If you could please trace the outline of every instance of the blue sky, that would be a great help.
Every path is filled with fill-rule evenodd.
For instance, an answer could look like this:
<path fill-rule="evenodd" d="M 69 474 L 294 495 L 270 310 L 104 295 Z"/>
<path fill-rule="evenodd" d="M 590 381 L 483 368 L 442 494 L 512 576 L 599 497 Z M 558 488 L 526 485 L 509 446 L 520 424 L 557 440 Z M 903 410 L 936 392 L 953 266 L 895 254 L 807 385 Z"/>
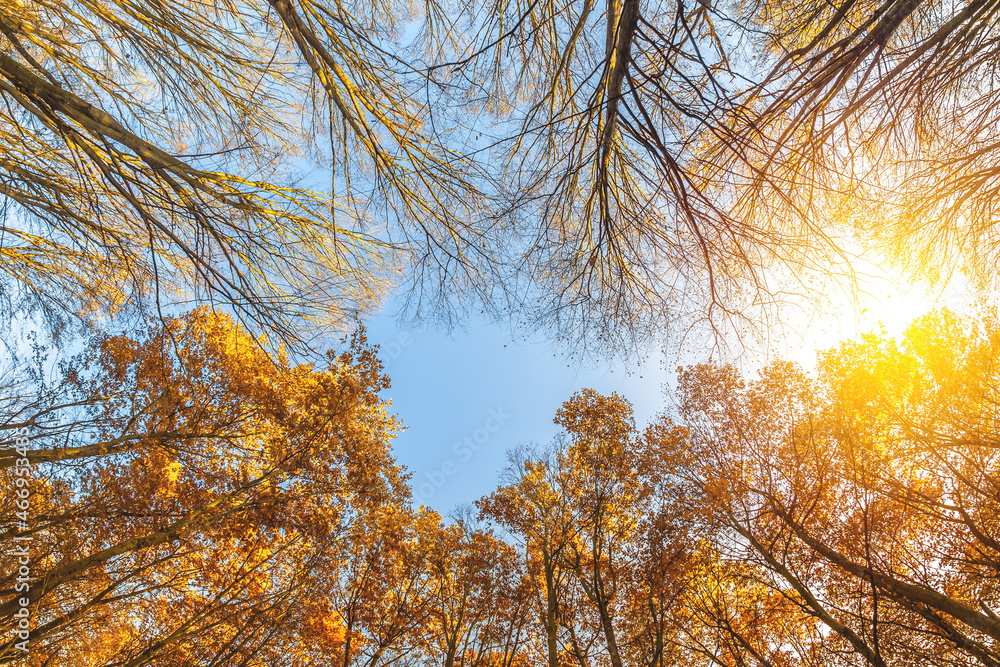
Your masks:
<path fill-rule="evenodd" d="M 591 387 L 603 393 L 618 392 L 634 403 L 638 425 L 646 424 L 664 405 L 663 388 L 677 363 L 667 366 L 662 355 L 652 355 L 643 363 L 635 361 L 581 365 L 541 338 L 512 341 L 507 327 L 480 322 L 450 333 L 430 328 L 415 330 L 398 325 L 394 317 L 385 315 L 366 322 L 370 342 L 378 343 L 392 386 L 386 393 L 407 429 L 393 442 L 397 460 L 413 472 L 412 484 L 416 501 L 446 515 L 458 504 L 469 503 L 493 490 L 506 460 L 506 451 L 521 443 L 546 442 L 555 435 L 554 415 L 559 406 L 580 388 Z"/>
<path fill-rule="evenodd" d="M 619 392 L 633 403 L 637 425 L 642 428 L 671 400 L 665 391 L 673 382 L 677 365 L 707 360 L 707 350 L 688 349 L 683 356 L 666 346 L 666 354 L 654 348 L 644 361 L 615 360 L 582 364 L 564 354 L 566 350 L 540 336 L 512 339 L 507 325 L 472 321 L 467 328 L 446 332 L 433 327 L 415 330 L 398 322 L 390 306 L 383 315 L 365 321 L 370 342 L 381 345 L 381 355 L 393 384 L 386 394 L 407 429 L 392 444 L 397 460 L 411 471 L 415 501 L 447 515 L 458 505 L 472 502 L 495 489 L 508 450 L 520 444 L 549 442 L 557 430 L 552 420 L 558 407 L 577 390 L 587 386 L 603 393 Z M 784 335 L 775 338 L 769 349 L 745 349 L 738 361 L 746 373 L 773 356 L 789 358 L 810 368 L 817 351 L 881 327 L 892 335 L 899 335 L 911 320 L 941 304 L 960 311 L 966 308 L 969 294 L 964 285 L 953 283 L 936 292 L 907 282 L 896 272 L 869 263 L 861 294 L 845 290 L 811 313 L 788 314 Z"/>

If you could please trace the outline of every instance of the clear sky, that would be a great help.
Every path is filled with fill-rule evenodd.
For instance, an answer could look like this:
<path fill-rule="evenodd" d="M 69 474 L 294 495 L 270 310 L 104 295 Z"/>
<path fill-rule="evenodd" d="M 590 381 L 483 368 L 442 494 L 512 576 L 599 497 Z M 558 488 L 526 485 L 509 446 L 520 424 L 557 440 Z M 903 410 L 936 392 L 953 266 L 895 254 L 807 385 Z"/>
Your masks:
<path fill-rule="evenodd" d="M 407 429 L 394 441 L 396 458 L 413 472 L 412 484 L 416 501 L 447 515 L 457 504 L 469 503 L 495 489 L 498 474 L 505 464 L 506 451 L 521 443 L 546 442 L 555 435 L 554 415 L 559 406 L 579 389 L 588 386 L 604 393 L 616 391 L 633 401 L 638 423 L 644 424 L 663 407 L 663 388 L 668 376 L 661 357 L 652 357 L 640 366 L 637 362 L 580 366 L 578 361 L 567 360 L 559 349 L 541 340 L 511 340 L 507 327 L 474 322 L 467 330 L 448 333 L 431 328 L 414 331 L 399 327 L 393 317 L 384 316 L 366 323 L 370 341 L 381 345 L 381 355 L 393 384 L 387 393 Z"/>
<path fill-rule="evenodd" d="M 533 340 L 511 339 L 508 327 L 472 321 L 467 329 L 449 333 L 429 328 L 420 331 L 402 327 L 388 314 L 366 321 L 370 342 L 379 344 L 392 386 L 386 393 L 407 429 L 393 443 L 397 459 L 413 473 L 412 483 L 415 499 L 447 516 L 458 504 L 469 503 L 493 490 L 506 460 L 506 451 L 521 443 L 550 441 L 557 430 L 552 420 L 558 407 L 576 391 L 587 386 L 603 393 L 619 392 L 632 402 L 640 429 L 670 400 L 663 390 L 672 384 L 679 358 L 688 364 L 708 358 L 696 348 L 679 357 L 677 351 L 652 354 L 643 362 L 621 360 L 585 365 L 565 357 L 562 350 L 538 336 Z M 855 300 L 848 289 L 831 295 L 818 314 L 793 316 L 785 324 L 786 335 L 769 344 L 767 350 L 748 350 L 740 361 L 746 373 L 768 358 L 782 355 L 811 368 L 817 351 L 883 326 L 889 334 L 899 335 L 911 320 L 937 306 L 946 305 L 957 310 L 963 309 L 968 299 L 960 281 L 935 294 L 920 286 L 909 286 L 900 276 L 875 264 L 860 263 L 862 295 Z"/>

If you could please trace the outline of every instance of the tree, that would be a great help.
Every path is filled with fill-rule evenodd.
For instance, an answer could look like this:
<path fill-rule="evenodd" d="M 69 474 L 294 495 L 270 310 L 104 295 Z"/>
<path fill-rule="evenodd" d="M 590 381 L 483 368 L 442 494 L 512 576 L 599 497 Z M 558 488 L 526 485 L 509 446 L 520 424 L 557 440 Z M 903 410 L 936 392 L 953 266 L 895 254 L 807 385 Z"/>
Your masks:
<path fill-rule="evenodd" d="M 997 664 L 995 641 L 1000 628 L 996 615 L 995 464 L 997 341 L 1000 330 L 995 313 L 964 321 L 945 311 L 914 322 L 900 345 L 884 336 L 872 335 L 824 354 L 814 381 L 787 363 L 767 367 L 756 381 L 745 383 L 729 368 L 695 367 L 683 374 L 681 414 L 691 434 L 680 471 L 696 491 L 704 512 L 720 531 L 719 548 L 758 567 L 764 582 L 841 638 L 838 642 L 874 666 L 906 661 L 927 664 Z M 838 643 L 824 640 L 836 652 Z"/>
<path fill-rule="evenodd" d="M 326 590 L 329 597 L 329 606 L 344 634 L 343 652 L 338 663 L 345 667 L 390 665 L 419 656 L 425 644 L 425 627 L 432 612 L 433 581 L 426 562 L 439 532 L 439 517 L 431 511 L 414 512 L 402 503 L 380 507 L 355 521 L 348 528 L 350 537 L 337 550 L 328 554 L 331 564 Z"/>
<path fill-rule="evenodd" d="M 631 406 L 619 396 L 604 397 L 591 390 L 584 390 L 567 401 L 557 413 L 555 421 L 569 434 L 570 444 L 562 453 L 564 476 L 561 482 L 567 489 L 567 501 L 580 519 L 577 537 L 570 542 L 566 559 L 588 601 L 594 607 L 598 617 L 612 667 L 623 667 L 619 646 L 622 641 L 620 628 L 616 627 L 620 594 L 620 585 L 628 560 L 628 545 L 635 539 L 643 504 L 651 490 L 641 475 L 641 451 L 637 443 Z"/>
<path fill-rule="evenodd" d="M 574 3 L 520 2 L 494 5 L 483 14 L 476 3 L 461 3 L 460 10 L 479 28 L 468 46 L 442 71 L 501 109 L 512 128 L 501 145 L 505 205 L 497 215 L 515 222 L 538 221 L 525 232 L 524 264 L 540 291 L 536 315 L 552 321 L 570 336 L 598 334 L 592 345 L 618 347 L 646 338 L 677 317 L 700 318 L 719 324 L 736 315 L 742 299 L 774 299 L 763 268 L 777 261 L 799 267 L 826 253 L 815 243 L 824 236 L 814 221 L 798 229 L 783 217 L 738 217 L 730 212 L 731 187 L 724 174 L 710 174 L 704 150 L 730 137 L 730 130 L 720 119 L 729 93 L 720 79 L 737 71 L 717 24 L 729 21 L 728 7 L 699 3 L 582 0 Z"/>
<path fill-rule="evenodd" d="M 62 370 L 62 382 L 47 385 L 29 374 L 20 385 L 38 390 L 8 395 L 0 475 L 14 489 L 19 478 L 30 481 L 29 509 L 19 508 L 17 493 L 0 496 L 0 542 L 16 546 L 29 539 L 27 590 L 18 590 L 16 560 L 5 550 L 0 615 L 10 625 L 26 597 L 33 621 L 28 664 L 110 665 L 199 664 L 344 665 L 446 664 L 455 667 L 732 665 L 814 666 L 868 664 L 996 665 L 998 627 L 997 446 L 1000 321 L 994 312 L 963 320 L 945 311 L 915 322 L 900 342 L 875 334 L 822 354 L 815 378 L 780 360 L 746 380 L 733 367 L 704 365 L 681 369 L 677 408 L 639 432 L 626 399 L 585 389 L 570 397 L 555 415 L 562 432 L 549 447 L 515 450 L 503 485 L 478 503 L 479 514 L 507 532 L 509 541 L 467 511 L 449 526 L 429 508 L 412 508 L 405 474 L 392 460 L 387 443 L 398 424 L 378 395 L 388 381 L 362 333 L 319 368 L 272 356 L 227 317 L 203 308 L 129 336 L 98 336 Z M 0 662 L 21 660 L 16 636 L 0 643 Z"/>
<path fill-rule="evenodd" d="M 497 216 L 514 222 L 537 221 L 523 260 L 541 290 L 538 312 L 573 333 L 597 330 L 596 344 L 622 345 L 655 332 L 664 320 L 701 318 L 718 325 L 782 303 L 790 291 L 810 293 L 810 278 L 826 279 L 833 270 L 851 276 L 844 236 L 854 232 L 865 248 L 876 247 L 910 268 L 935 277 L 960 267 L 982 285 L 995 285 L 996 247 L 990 237 L 996 203 L 995 107 L 996 5 L 989 1 L 952 4 L 930 0 L 887 0 L 883 2 L 666 2 L 631 0 L 513 2 L 483 8 L 475 1 L 460 4 L 476 34 L 448 65 L 440 65 L 441 78 L 498 107 L 512 129 L 501 137 L 506 204 Z"/>
<path fill-rule="evenodd" d="M 733 139 L 711 151 L 720 169 L 737 168 L 743 189 L 738 196 L 737 209 L 746 215 L 786 213 L 793 208 L 809 211 L 818 204 L 849 220 L 866 236 L 880 240 L 896 259 L 931 277 L 961 267 L 980 284 L 995 285 L 995 247 L 988 239 L 996 193 L 991 167 L 995 151 L 993 101 L 996 95 L 989 64 L 996 55 L 996 5 L 985 1 L 953 5 L 930 1 L 890 1 L 881 3 L 799 4 L 764 2 L 747 6 L 747 16 L 763 30 L 761 45 L 770 53 L 767 74 L 746 87 L 728 114 Z"/>
<path fill-rule="evenodd" d="M 421 78 L 390 46 L 405 27 L 405 12 L 379 2 L 351 9 L 304 2 L 159 2 L 140 9 L 126 2 L 8 2 L 0 15 L 0 132 L 4 241 L 0 259 L 8 308 L 24 300 L 39 302 L 56 312 L 114 312 L 128 306 L 159 307 L 194 298 L 230 306 L 252 328 L 296 340 L 304 318 L 337 326 L 376 303 L 396 266 L 411 261 L 429 271 L 438 264 L 453 279 L 490 252 L 491 230 L 476 228 L 468 211 L 475 208 L 474 167 L 425 124 L 428 109 L 419 101 Z M 295 185 L 306 176 L 295 162 L 312 159 L 330 166 L 330 193 Z M 365 231 L 389 218 L 390 231 Z"/>
<path fill-rule="evenodd" d="M 388 385 L 375 354 L 358 331 L 346 352 L 328 354 L 326 367 L 292 366 L 284 357 L 273 358 L 228 318 L 202 308 L 186 316 L 151 326 L 138 337 L 97 336 L 64 371 L 63 404 L 39 409 L 29 401 L 18 420 L 4 423 L 3 482 L 13 489 L 17 477 L 30 479 L 30 510 L 22 526 L 14 523 L 16 495 L 3 494 L 4 523 L 0 539 L 8 545 L 29 544 L 29 590 L 20 592 L 29 602 L 32 622 L 30 659 L 38 663 L 123 665 L 162 664 L 164 660 L 205 664 L 235 664 L 265 655 L 274 664 L 302 664 L 303 655 L 328 641 L 317 622 L 335 582 L 324 576 L 354 526 L 370 526 L 369 542 L 390 526 L 365 522 L 364 517 L 403 505 L 409 496 L 404 474 L 393 462 L 387 443 L 398 426 L 378 393 Z M 18 569 L 5 549 L 0 615 L 7 627 L 21 605 L 13 591 Z M 0 660 L 13 663 L 24 655 L 4 636 Z M 10 436 L 27 429 L 27 453 L 17 451 Z"/>
<path fill-rule="evenodd" d="M 530 636 L 527 631 L 529 608 L 520 561 L 514 549 L 485 530 L 476 528 L 467 520 L 460 520 L 453 525 L 440 527 L 436 534 L 436 541 L 427 560 L 434 588 L 432 599 L 429 628 L 431 637 L 428 653 L 432 663 L 440 662 L 446 667 L 505 667 L 527 663 L 524 649 Z"/>
<path fill-rule="evenodd" d="M 511 462 L 505 474 L 507 483 L 476 503 L 483 515 L 523 540 L 525 567 L 531 583 L 533 601 L 542 632 L 545 657 L 549 667 L 560 667 L 562 654 L 570 652 L 579 653 L 579 646 L 571 620 L 573 610 L 567 592 L 571 584 L 571 570 L 565 565 L 564 554 L 577 533 L 581 517 L 573 514 L 561 496 L 564 490 L 558 483 L 559 452 L 552 451 L 541 454 L 527 450 L 516 450 L 510 453 Z M 568 641 L 560 638 L 564 630 L 570 634 Z"/>
<path fill-rule="evenodd" d="M 505 474 L 507 483 L 478 503 L 483 514 L 506 529 L 520 542 L 533 590 L 549 665 L 663 665 L 681 657 L 686 591 L 699 576 L 694 565 L 695 543 L 675 502 L 677 490 L 663 472 L 666 462 L 660 455 L 666 449 L 658 438 L 636 431 L 630 403 L 616 394 L 605 396 L 586 388 L 565 401 L 554 421 L 564 429 L 550 449 L 516 451 Z M 671 436 L 661 430 L 658 437 Z"/>
<path fill-rule="evenodd" d="M 550 2 L 358 5 L 289 0 L 186 3 L 164 0 L 141 12 L 121 1 L 8 3 L 2 13 L 0 77 L 4 222 L 3 267 L 8 304 L 19 296 L 73 312 L 175 303 L 193 297 L 231 305 L 246 324 L 294 339 L 303 318 L 336 323 L 371 306 L 398 279 L 416 289 L 408 303 L 417 310 L 448 313 L 470 292 L 493 308 L 586 340 L 591 348 L 626 346 L 655 334 L 665 321 L 754 321 L 750 306 L 768 309 L 786 298 L 788 290 L 810 291 L 807 273 L 825 276 L 847 256 L 839 241 L 847 228 L 932 275 L 961 265 L 982 284 L 991 283 L 995 254 L 989 234 L 995 197 L 992 62 L 996 47 L 992 0 L 953 6 L 929 0 L 795 4 L 777 0 L 750 3 Z M 310 160 L 330 168 L 329 193 L 296 168 Z"/>
<path fill-rule="evenodd" d="M 523 556 L 538 620 L 529 624 L 551 665 L 802 665 L 1000 665 L 997 575 L 997 428 L 1000 417 L 1000 319 L 994 310 L 964 320 L 944 310 L 915 321 L 899 342 L 875 333 L 821 354 L 814 378 L 789 362 L 776 361 L 748 380 L 733 367 L 706 364 L 680 369 L 676 409 L 659 417 L 640 435 L 627 400 L 583 389 L 563 404 L 555 418 L 563 430 L 550 447 L 515 450 L 501 487 L 478 503 L 482 514 L 511 533 Z"/>

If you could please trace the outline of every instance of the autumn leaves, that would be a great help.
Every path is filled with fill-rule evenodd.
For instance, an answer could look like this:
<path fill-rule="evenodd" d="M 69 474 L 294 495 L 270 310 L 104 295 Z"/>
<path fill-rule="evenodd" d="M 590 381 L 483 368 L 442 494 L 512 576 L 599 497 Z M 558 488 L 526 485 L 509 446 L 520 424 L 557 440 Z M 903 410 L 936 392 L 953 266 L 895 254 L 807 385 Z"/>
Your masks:
<path fill-rule="evenodd" d="M 828 353 L 814 377 L 778 362 L 750 382 L 730 367 L 698 366 L 681 371 L 677 410 L 640 431 L 625 398 L 580 391 L 556 413 L 563 436 L 547 448 L 515 450 L 505 482 L 454 523 L 412 502 L 458 468 L 444 466 L 427 481 L 409 479 L 392 457 L 390 442 L 400 425 L 390 409 L 379 354 L 360 333 L 310 366 L 273 352 L 349 325 L 401 288 L 422 316 L 450 318 L 469 305 L 602 351 L 632 349 L 670 324 L 702 322 L 718 335 L 757 322 L 745 307 L 780 306 L 782 273 L 800 289 L 844 259 L 842 229 L 933 278 L 960 266 L 977 285 L 996 285 L 998 0 L 665 2 L 626 0 L 395 3 L 300 0 L 11 0 L 0 5 L 0 332 L 38 329 L 44 340 L 11 352 L 28 360 L 4 379 L 0 400 L 0 626 L 17 628 L 30 610 L 30 652 L 18 633 L 0 636 L 0 663 L 82 666 L 564 666 L 1000 664 L 997 321 L 939 315 L 919 322 L 899 345 L 875 336 Z M 501 411 L 452 451 L 467 458 L 502 421 Z M 102 326 L 126 328 L 152 312 L 159 316 L 126 335 L 95 333 Z M 60 366 L 35 363 L 48 343 L 66 353 Z"/>
<path fill-rule="evenodd" d="M 271 641 L 279 626 L 299 622 L 289 616 L 307 597 L 338 539 L 356 515 L 405 497 L 404 475 L 393 463 L 387 444 L 397 425 L 376 393 L 387 384 L 374 353 L 358 334 L 347 351 L 327 357 L 326 367 L 296 366 L 268 356 L 256 341 L 223 316 L 204 309 L 147 329 L 141 336 L 95 336 L 68 369 L 60 385 L 35 387 L 49 399 L 48 406 L 25 405 L 20 418 L 29 423 L 33 458 L 44 463 L 34 480 L 32 516 L 27 532 L 8 527 L 1 538 L 9 543 L 25 535 L 32 536 L 32 661 L 71 664 L 159 664 L 167 654 L 210 663 L 227 654 L 246 656 L 277 648 Z M 3 661 L 24 659 L 4 637 Z M 0 606 L 0 616 L 11 619 L 14 609 L 6 598 Z M 14 499 L 4 493 L 4 512 Z"/>
<path fill-rule="evenodd" d="M 814 377 L 790 363 L 775 362 L 747 381 L 733 367 L 703 365 L 680 369 L 676 408 L 639 433 L 625 399 L 584 390 L 566 402 L 555 418 L 566 434 L 549 448 L 515 451 L 501 488 L 478 503 L 480 510 L 516 538 L 538 616 L 536 640 L 549 665 L 674 665 L 993 664 L 997 657 L 997 506 L 998 346 L 1000 329 L 994 313 L 963 320 L 945 310 L 916 321 L 899 342 L 877 334 L 824 353 Z"/>
<path fill-rule="evenodd" d="M 773 364 L 751 383 L 725 369 L 698 367 L 685 372 L 680 413 L 690 432 L 675 471 L 694 492 L 693 505 L 711 528 L 719 556 L 746 569 L 736 582 L 749 580 L 785 597 L 795 612 L 774 619 L 805 617 L 791 626 L 806 634 L 790 642 L 776 627 L 759 624 L 738 631 L 735 619 L 719 618 L 734 642 L 751 647 L 772 662 L 814 659 L 828 652 L 850 651 L 871 664 L 971 662 L 992 663 L 997 627 L 992 612 L 997 593 L 991 582 L 995 565 L 995 470 L 997 322 L 994 315 L 964 321 L 945 311 L 914 323 L 900 343 L 874 335 L 824 354 L 815 379 L 786 364 Z"/>
<path fill-rule="evenodd" d="M 778 361 L 749 381 L 730 367 L 703 365 L 681 369 L 676 407 L 640 432 L 625 398 L 582 389 L 554 416 L 563 434 L 547 447 L 514 449 L 500 487 L 448 523 L 428 508 L 414 507 L 406 473 L 394 461 L 388 444 L 400 426 L 380 392 L 388 386 L 376 353 L 360 332 L 320 365 L 296 365 L 273 355 L 227 317 L 201 308 L 129 336 L 94 335 L 54 383 L 22 384 L 20 398 L 10 398 L 6 434 L 28 425 L 27 457 L 32 463 L 30 521 L 5 526 L 0 539 L 10 548 L 30 538 L 28 606 L 9 596 L 0 603 L 5 626 L 15 627 L 22 608 L 31 610 L 30 653 L 19 650 L 17 634 L 2 639 L 0 661 L 73 665 L 360 665 L 427 664 L 499 666 L 778 665 L 993 663 L 999 636 L 997 447 L 1000 326 L 993 315 L 963 320 L 945 311 L 916 322 L 900 342 L 874 335 L 823 354 L 815 376 Z M 1 586 L 14 591 L 19 566 L 6 548 Z M 14 488 L 17 465 L 0 471 L 5 488 Z M 0 510 L 14 517 L 16 496 L 4 493 Z"/>

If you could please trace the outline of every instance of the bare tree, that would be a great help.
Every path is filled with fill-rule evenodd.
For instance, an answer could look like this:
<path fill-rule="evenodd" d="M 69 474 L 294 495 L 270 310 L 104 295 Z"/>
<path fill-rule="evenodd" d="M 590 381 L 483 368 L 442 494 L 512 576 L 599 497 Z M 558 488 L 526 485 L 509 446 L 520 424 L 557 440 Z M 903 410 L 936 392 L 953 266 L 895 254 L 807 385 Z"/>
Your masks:
<path fill-rule="evenodd" d="M 676 315 L 697 316 L 716 324 L 746 315 L 746 306 L 768 306 L 784 299 L 775 276 L 791 277 L 795 291 L 808 291 L 805 275 L 824 275 L 835 263 L 851 276 L 842 238 L 854 231 L 863 243 L 880 243 L 903 263 L 934 276 L 960 266 L 983 283 L 991 283 L 996 259 L 994 220 L 996 2 L 949 3 L 911 0 L 823 3 L 614 0 L 561 3 L 542 1 L 462 5 L 479 31 L 466 49 L 439 72 L 501 109 L 517 127 L 502 139 L 508 206 L 498 214 L 514 221 L 534 220 L 522 263 L 544 295 L 537 314 L 559 319 L 570 330 L 594 327 L 620 345 Z"/>
<path fill-rule="evenodd" d="M 251 326 L 294 339 L 303 319 L 334 325 L 376 303 L 398 268 L 413 258 L 444 266 L 471 267 L 491 239 L 468 223 L 478 198 L 469 178 L 476 170 L 427 125 L 428 104 L 417 97 L 421 78 L 397 56 L 396 35 L 405 16 L 383 3 L 349 7 L 282 2 L 153 2 L 139 7 L 126 1 L 7 2 L 0 14 L 0 97 L 0 184 L 4 205 L 0 266 L 9 306 L 25 295 L 69 310 L 159 306 L 197 298 L 230 306 Z M 303 188 L 307 159 L 325 164 L 333 175 L 327 191 L 315 179 Z"/>
<path fill-rule="evenodd" d="M 996 257 L 994 218 L 996 1 L 980 0 L 957 6 L 934 0 L 824 3 L 607 0 L 426 3 L 418 8 L 400 3 L 297 0 L 159 0 L 140 9 L 122 0 L 42 0 L 8 3 L 0 14 L 0 133 L 0 178 L 5 208 L 0 259 L 6 296 L 38 297 L 71 310 L 157 304 L 195 298 L 229 303 L 251 324 L 293 338 L 302 318 L 336 323 L 372 305 L 391 285 L 408 284 L 417 311 L 447 312 L 468 293 L 494 309 L 598 347 L 628 348 L 679 318 L 721 325 L 753 322 L 792 291 L 809 292 L 808 275 L 850 270 L 840 239 L 852 230 L 933 276 L 959 265 L 982 284 L 990 284 Z M 321 163 L 330 186 L 318 183 L 308 161 Z"/>

